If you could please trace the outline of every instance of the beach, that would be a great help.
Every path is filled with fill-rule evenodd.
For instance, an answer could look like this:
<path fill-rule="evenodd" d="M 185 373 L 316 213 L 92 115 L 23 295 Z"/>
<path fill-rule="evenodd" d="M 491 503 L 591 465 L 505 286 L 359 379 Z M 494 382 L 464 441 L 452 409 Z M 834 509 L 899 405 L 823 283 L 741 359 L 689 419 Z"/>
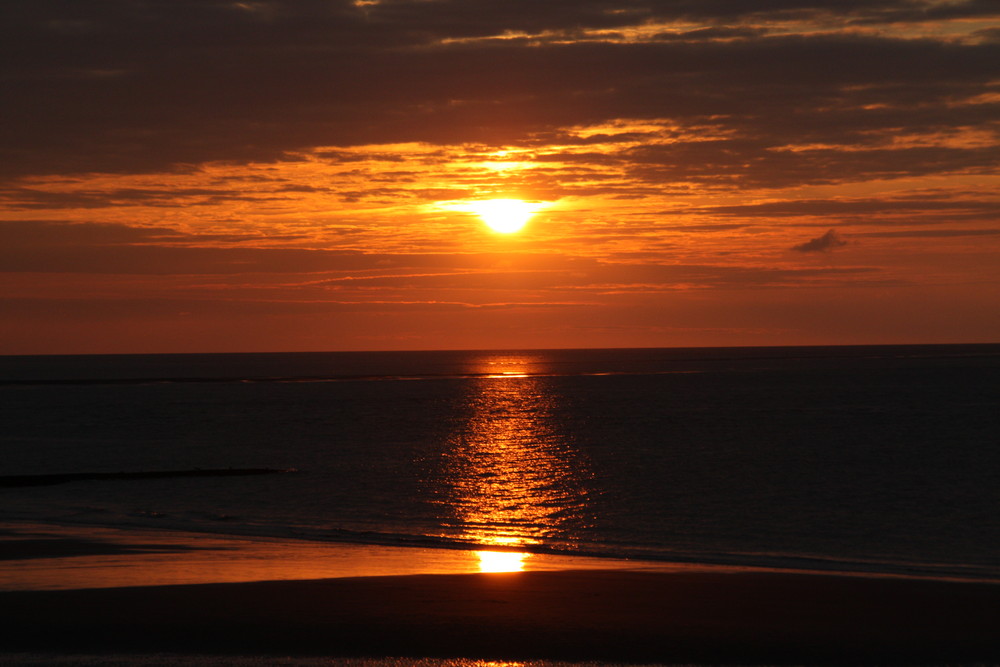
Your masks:
<path fill-rule="evenodd" d="M 7 409 L 0 531 L 0 664 L 272 664 L 279 660 L 373 660 L 380 667 L 408 667 L 401 660 L 519 661 L 655 664 L 1000 664 L 1000 586 L 997 466 L 997 347 L 863 347 L 857 348 L 480 352 L 85 357 L 10 359 L 0 387 Z"/>
<path fill-rule="evenodd" d="M 459 657 L 495 660 L 545 659 L 661 663 L 990 663 L 1000 658 L 998 590 L 995 586 L 772 573 L 678 574 L 600 571 L 457 575 L 432 575 L 36 592 L 0 593 L 0 621 L 5 629 L 7 651 L 158 652 L 259 655 Z"/>
<path fill-rule="evenodd" d="M 613 562 L 603 569 L 537 570 L 503 573 L 414 574 L 50 590 L 11 590 L 0 592 L 0 623 L 4 655 L 147 654 L 277 657 L 281 656 L 451 658 L 504 661 L 550 660 L 631 663 L 843 664 L 990 663 L 1000 659 L 1000 586 L 993 583 L 683 566 L 663 570 L 613 569 Z M 53 563 L 94 556 L 76 542 L 51 540 L 47 543 L 6 548 L 7 564 L 45 561 L 44 546 Z M 181 562 L 188 556 L 180 551 L 173 556 Z"/>

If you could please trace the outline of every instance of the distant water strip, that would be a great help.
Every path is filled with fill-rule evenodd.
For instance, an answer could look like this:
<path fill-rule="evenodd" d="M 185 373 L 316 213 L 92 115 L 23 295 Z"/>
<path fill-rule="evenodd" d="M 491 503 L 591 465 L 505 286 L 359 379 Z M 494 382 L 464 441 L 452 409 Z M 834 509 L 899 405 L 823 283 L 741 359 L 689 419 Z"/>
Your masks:
<path fill-rule="evenodd" d="M 606 371 L 584 372 L 529 372 L 507 373 L 459 373 L 437 374 L 329 376 L 249 377 L 173 377 L 151 378 L 111 378 L 0 380 L 0 386 L 71 385 L 85 386 L 104 385 L 196 384 L 217 384 L 240 383 L 246 384 L 269 383 L 320 383 L 435 380 L 490 379 L 560 377 L 613 376 L 695 374 L 709 372 L 701 370 L 664 370 L 660 371 Z"/>
<path fill-rule="evenodd" d="M 805 368 L 818 364 L 836 367 L 843 363 L 875 363 L 892 366 L 918 359 L 930 363 L 960 360 L 966 362 L 1000 357 L 999 344 L 929 345 L 817 346 L 722 348 L 635 348 L 616 350 L 573 350 L 397 352 L 257 353 L 201 354 L 0 356 L 0 386 L 61 385 L 106 385 L 365 382 L 417 380 L 608 376 L 639 376 Z"/>

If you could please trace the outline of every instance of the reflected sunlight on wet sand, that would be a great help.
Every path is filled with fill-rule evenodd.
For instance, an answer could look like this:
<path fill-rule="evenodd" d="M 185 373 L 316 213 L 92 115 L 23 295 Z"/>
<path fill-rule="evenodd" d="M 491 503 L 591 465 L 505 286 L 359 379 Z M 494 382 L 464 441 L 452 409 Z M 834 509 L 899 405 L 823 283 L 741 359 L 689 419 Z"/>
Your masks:
<path fill-rule="evenodd" d="M 469 574 L 488 572 L 541 571 L 576 569 L 675 569 L 679 566 L 649 562 L 526 553 L 509 551 L 443 549 L 317 542 L 255 537 L 233 537 L 194 533 L 121 530 L 109 528 L 6 524 L 0 530 L 0 590 L 49 590 L 141 586 L 411 575 L 416 574 Z"/>

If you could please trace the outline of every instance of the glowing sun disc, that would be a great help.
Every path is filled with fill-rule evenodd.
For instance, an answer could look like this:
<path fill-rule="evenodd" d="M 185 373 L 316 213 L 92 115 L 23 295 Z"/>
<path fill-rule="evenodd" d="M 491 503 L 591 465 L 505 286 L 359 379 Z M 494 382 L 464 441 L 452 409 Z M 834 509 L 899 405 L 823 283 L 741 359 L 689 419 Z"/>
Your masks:
<path fill-rule="evenodd" d="M 520 231 L 536 212 L 546 205 L 542 203 L 530 203 L 515 199 L 494 199 L 468 203 L 467 209 L 479 216 L 487 226 L 497 232 L 507 234 Z"/>

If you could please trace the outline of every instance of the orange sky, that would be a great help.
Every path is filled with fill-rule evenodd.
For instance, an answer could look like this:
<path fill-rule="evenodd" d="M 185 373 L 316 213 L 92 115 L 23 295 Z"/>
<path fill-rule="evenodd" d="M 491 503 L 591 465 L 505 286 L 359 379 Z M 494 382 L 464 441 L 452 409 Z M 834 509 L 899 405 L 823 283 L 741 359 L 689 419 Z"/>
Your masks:
<path fill-rule="evenodd" d="M 665 1 L 471 0 L 263 1 L 125 0 L 78 3 L 39 0 L 0 7 L 0 64 L 5 90 L 0 118 L 0 354 L 63 353 L 1000 342 L 1000 4 L 982 1 L 684 0 Z M 546 203 L 521 232 L 504 236 L 488 229 L 468 203 L 496 197 Z"/>

